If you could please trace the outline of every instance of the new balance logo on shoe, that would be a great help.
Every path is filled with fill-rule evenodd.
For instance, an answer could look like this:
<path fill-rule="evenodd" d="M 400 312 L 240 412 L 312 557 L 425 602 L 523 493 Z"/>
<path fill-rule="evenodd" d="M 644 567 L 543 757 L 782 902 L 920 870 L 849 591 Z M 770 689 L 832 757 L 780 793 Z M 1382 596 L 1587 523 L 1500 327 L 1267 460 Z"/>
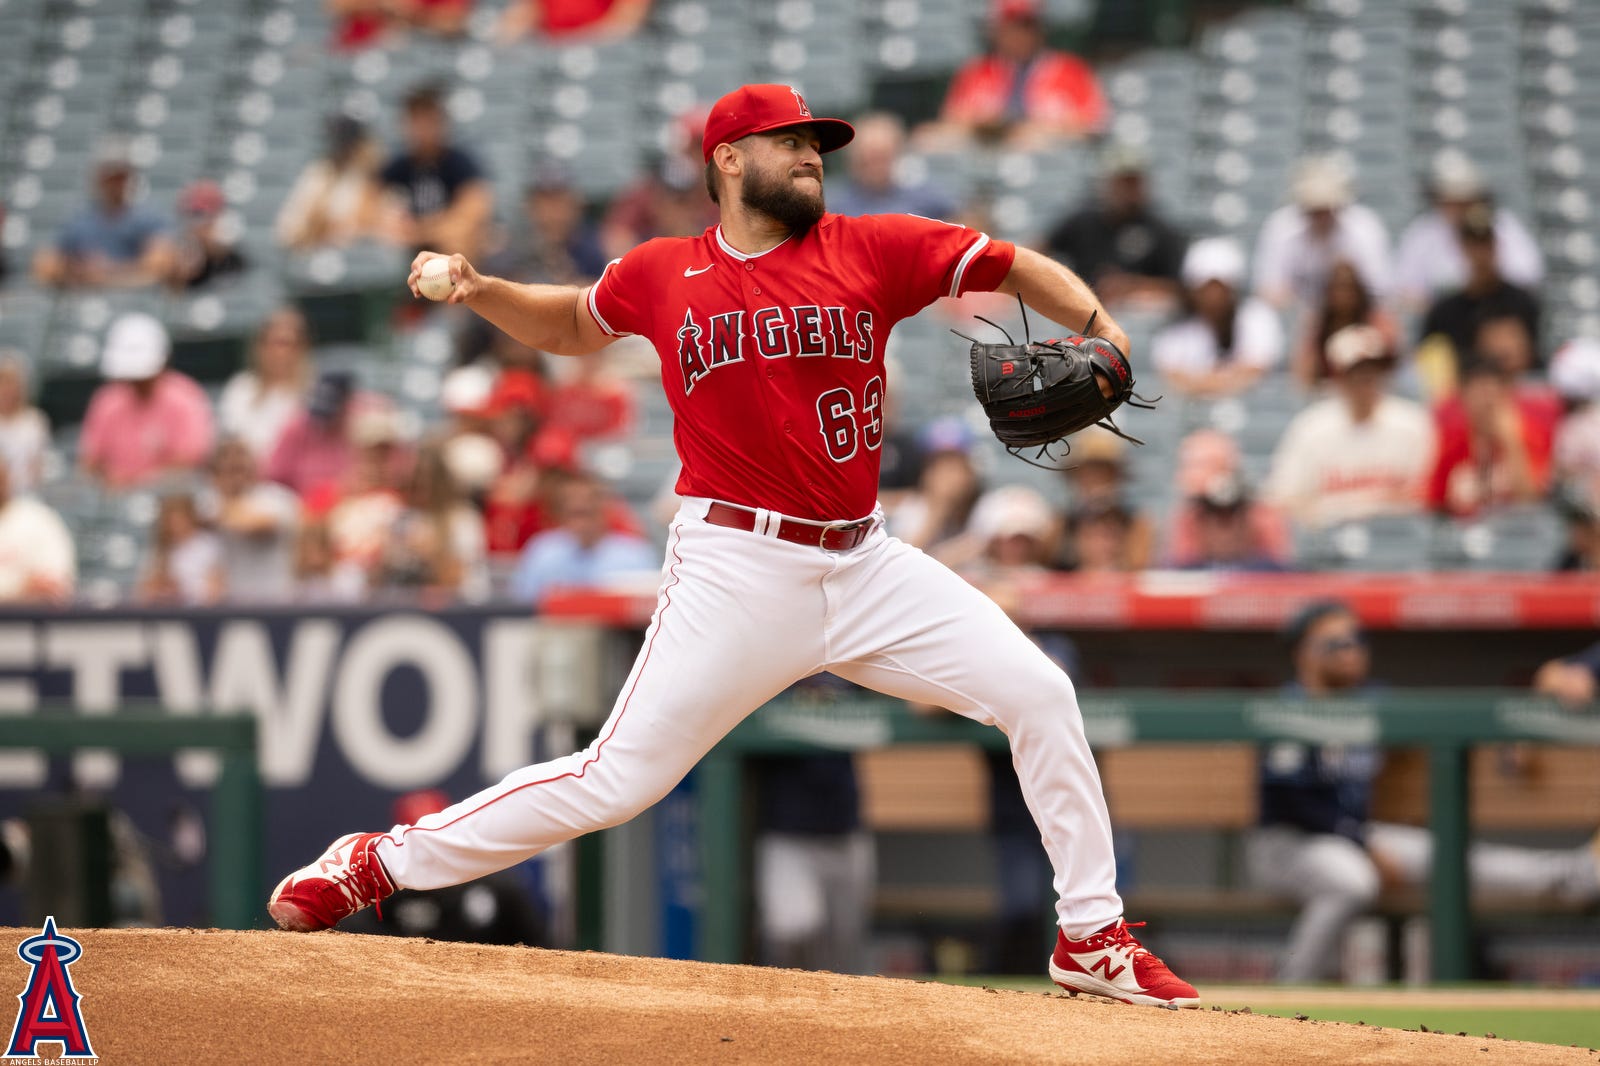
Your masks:
<path fill-rule="evenodd" d="M 290 874 L 281 881 L 269 900 L 268 911 L 280 928 L 292 931 L 311 931 L 330 928 L 344 918 L 367 907 L 376 905 L 393 894 L 396 888 L 375 852 L 381 833 L 349 834 L 335 841 L 319 860 Z"/>
<path fill-rule="evenodd" d="M 1135 926 L 1119 920 L 1078 941 L 1061 932 L 1048 968 L 1052 979 L 1071 994 L 1085 993 L 1135 1004 L 1188 1007 L 1198 1007 L 1201 999 L 1194 988 L 1174 975 L 1164 962 L 1143 946 L 1129 930 Z"/>
<path fill-rule="evenodd" d="M 1088 972 L 1093 973 L 1097 970 L 1101 971 L 1108 982 L 1113 981 L 1126 969 L 1126 964 L 1119 964 L 1112 970 L 1111 965 L 1111 955 L 1102 955 L 1088 967 Z M 1072 956 L 1076 959 L 1081 959 L 1081 956 Z"/>

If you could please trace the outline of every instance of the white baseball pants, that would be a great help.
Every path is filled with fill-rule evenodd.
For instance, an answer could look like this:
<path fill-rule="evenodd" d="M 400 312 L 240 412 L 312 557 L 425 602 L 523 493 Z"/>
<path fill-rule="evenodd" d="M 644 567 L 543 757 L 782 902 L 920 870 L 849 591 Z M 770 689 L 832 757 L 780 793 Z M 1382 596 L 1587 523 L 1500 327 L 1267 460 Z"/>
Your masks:
<path fill-rule="evenodd" d="M 626 821 L 661 799 L 724 736 L 748 714 L 802 678 L 825 671 L 894 697 L 941 706 L 1006 732 L 1025 797 L 1053 865 L 1059 923 L 1069 936 L 1084 936 L 1121 916 L 1107 808 L 1071 681 L 992 601 L 934 559 L 877 529 L 852 552 L 831 552 L 704 522 L 709 499 L 686 499 L 670 530 L 658 603 L 639 655 L 597 740 L 578 753 L 515 771 L 499 783 L 411 826 L 397 825 L 378 845 L 378 854 L 397 885 L 424 890 L 461 883 L 518 863 L 557 843 Z"/>

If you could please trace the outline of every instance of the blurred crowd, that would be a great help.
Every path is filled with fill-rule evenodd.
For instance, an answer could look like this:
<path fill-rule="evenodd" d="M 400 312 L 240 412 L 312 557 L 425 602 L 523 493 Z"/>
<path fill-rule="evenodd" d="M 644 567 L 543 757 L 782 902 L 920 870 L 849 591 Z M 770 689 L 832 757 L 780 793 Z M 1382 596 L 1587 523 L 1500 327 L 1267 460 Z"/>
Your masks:
<path fill-rule="evenodd" d="M 937 118 L 910 129 L 892 113 L 858 115 L 858 139 L 828 170 L 829 208 L 845 213 L 904 211 L 983 224 L 991 204 L 957 200 L 933 172 L 905 181 L 907 153 L 961 150 L 963 145 L 1077 146 L 1099 162 L 1094 194 L 1038 233 L 1033 243 L 1089 278 L 1114 312 L 1166 321 L 1133 359 L 1175 404 L 1254 404 L 1264 389 L 1299 398 L 1264 473 L 1253 482 L 1237 437 L 1208 424 L 1178 443 L 1166 513 L 1152 513 L 1135 498 L 1127 444 L 1108 434 L 1082 434 L 1056 493 L 1041 493 L 977 462 L 972 424 L 958 417 L 896 427 L 884 453 L 883 496 L 892 530 L 1005 595 L 1010 578 L 1029 571 L 1130 572 L 1152 568 L 1269 571 L 1296 567 L 1297 536 L 1383 515 L 1478 517 L 1511 507 L 1558 506 L 1570 525 L 1560 569 L 1600 569 L 1600 341 L 1547 335 L 1540 318 L 1541 253 L 1523 221 L 1501 206 L 1469 157 L 1441 156 L 1430 177 L 1428 208 L 1396 235 L 1356 199 L 1354 176 L 1339 157 L 1306 158 L 1250 248 L 1232 238 L 1185 232 L 1156 207 L 1140 149 L 1104 138 L 1109 106 L 1088 63 L 1050 46 L 1037 4 L 1004 0 L 991 7 L 988 50 L 955 72 Z M 636 380 L 597 358 L 553 360 L 488 327 L 456 319 L 457 357 L 441 387 L 442 420 L 419 428 L 348 365 L 321 367 L 303 314 L 284 305 L 259 324 L 246 366 L 214 396 L 168 364 L 172 343 L 156 318 L 130 313 L 112 324 L 72 463 L 107 492 L 154 495 L 138 597 L 181 604 L 292 598 L 351 601 L 398 592 L 438 601 L 511 598 L 531 603 L 553 587 L 653 571 L 653 515 L 635 513 L 585 461 L 597 441 L 627 446 L 637 418 Z M 404 97 L 400 143 L 385 146 L 349 114 L 327 119 L 323 153 L 302 172 L 277 214 L 275 240 L 293 253 L 377 241 L 406 253 L 423 247 L 463 252 L 490 272 L 520 280 L 583 284 L 630 247 L 654 236 L 698 233 L 716 217 L 698 182 L 698 110 L 683 115 L 674 148 L 609 203 L 588 202 L 559 163 L 536 165 L 512 212 L 472 146 L 452 135 L 445 84 L 420 84 Z M 124 143 L 111 139 L 95 157 L 86 201 L 30 266 L 37 284 L 82 289 L 158 286 L 199 290 L 248 267 L 216 183 L 196 181 L 168 208 L 138 198 L 138 171 Z M 75 585 L 72 532 L 35 496 L 52 429 L 30 403 L 32 352 L 0 352 L 0 594 L 14 600 L 69 598 Z M 329 0 L 339 49 L 359 50 L 404 34 L 458 34 L 471 0 Z M 627 34 L 649 13 L 644 0 L 584 5 L 512 4 L 500 29 L 508 41 Z M 405 306 L 394 324 L 412 329 L 440 310 Z"/>

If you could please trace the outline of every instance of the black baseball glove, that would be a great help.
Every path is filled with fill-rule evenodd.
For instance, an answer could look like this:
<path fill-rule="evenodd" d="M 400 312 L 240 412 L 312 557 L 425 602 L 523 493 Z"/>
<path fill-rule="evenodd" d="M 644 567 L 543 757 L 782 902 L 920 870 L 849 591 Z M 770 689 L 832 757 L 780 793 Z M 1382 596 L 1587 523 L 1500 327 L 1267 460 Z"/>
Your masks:
<path fill-rule="evenodd" d="M 1097 424 L 1135 443 L 1143 443 L 1121 431 L 1111 420 L 1111 415 L 1125 403 L 1147 408 L 1153 405 L 1134 394 L 1134 381 L 1128 359 L 1114 344 L 1103 338 L 1083 335 L 1018 344 L 1007 334 L 1005 343 L 985 343 L 958 333 L 971 342 L 970 363 L 973 388 L 996 436 L 1014 455 L 1027 448 L 1038 448 L 1041 455 L 1048 455 L 1050 446 L 1089 426 Z M 1101 378 L 1110 386 L 1110 397 L 1101 390 Z M 1092 316 L 1085 333 L 1094 328 Z"/>

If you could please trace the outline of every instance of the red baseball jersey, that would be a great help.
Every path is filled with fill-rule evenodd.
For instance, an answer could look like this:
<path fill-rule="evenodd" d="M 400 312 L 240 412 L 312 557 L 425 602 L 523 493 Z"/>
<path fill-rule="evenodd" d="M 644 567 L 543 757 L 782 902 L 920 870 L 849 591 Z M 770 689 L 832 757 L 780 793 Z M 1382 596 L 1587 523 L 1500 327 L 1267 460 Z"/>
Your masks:
<path fill-rule="evenodd" d="M 675 416 L 674 441 L 684 469 L 676 487 L 679 495 L 707 497 L 809 519 L 839 520 L 863 517 L 875 508 L 883 434 L 884 346 L 892 326 L 944 296 L 996 289 L 1010 271 L 1016 248 L 973 229 L 910 215 L 843 216 L 827 214 L 817 225 L 763 253 L 748 255 L 728 245 L 715 225 L 699 237 L 652 239 L 610 264 L 588 294 L 588 308 L 600 327 L 613 336 L 636 334 L 651 340 L 660 356 L 663 385 Z"/>

